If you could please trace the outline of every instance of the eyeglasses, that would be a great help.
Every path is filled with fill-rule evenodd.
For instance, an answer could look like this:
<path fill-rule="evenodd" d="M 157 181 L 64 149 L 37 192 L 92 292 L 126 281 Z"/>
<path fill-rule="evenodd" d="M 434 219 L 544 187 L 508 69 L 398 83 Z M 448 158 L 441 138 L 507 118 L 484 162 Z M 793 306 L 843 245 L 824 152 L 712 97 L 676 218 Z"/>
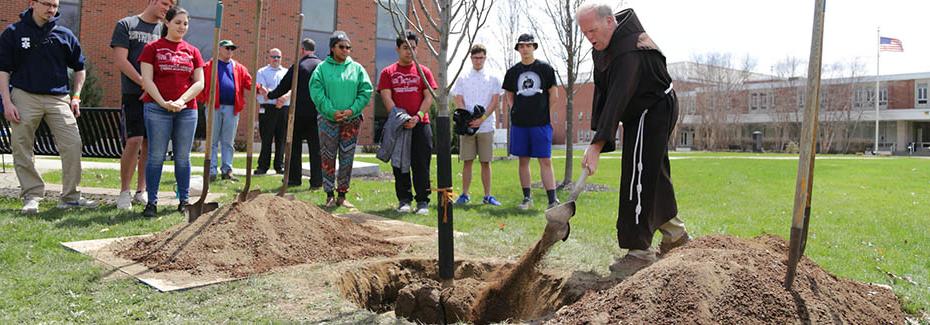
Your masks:
<path fill-rule="evenodd" d="M 54 9 L 58 9 L 59 7 L 59 5 L 43 1 L 40 1 L 36 0 L 36 2 L 41 4 L 47 7 Z"/>
<path fill-rule="evenodd" d="M 274 55 L 270 56 L 270 58 L 275 59 L 280 59 L 283 57 L 278 55 L 277 55 Z"/>
<path fill-rule="evenodd" d="M 471 59 L 474 60 L 483 60 L 487 58 L 483 56 L 482 56 L 472 56 Z"/>
<path fill-rule="evenodd" d="M 338 45 L 337 48 L 344 50 L 350 50 L 353 48 L 350 46 L 342 45 Z"/>

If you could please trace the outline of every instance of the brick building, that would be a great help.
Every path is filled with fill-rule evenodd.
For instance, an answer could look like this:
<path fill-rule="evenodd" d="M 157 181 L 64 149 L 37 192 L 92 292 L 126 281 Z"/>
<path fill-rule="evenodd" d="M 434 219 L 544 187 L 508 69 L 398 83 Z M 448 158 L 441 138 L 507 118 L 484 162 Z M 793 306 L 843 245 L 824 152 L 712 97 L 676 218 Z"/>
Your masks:
<path fill-rule="evenodd" d="M 373 83 L 377 83 L 379 70 L 397 60 L 394 41 L 396 33 L 391 24 L 390 15 L 371 0 L 265 0 L 263 6 L 260 44 L 262 56 L 265 50 L 275 47 L 283 50 L 283 65 L 290 66 L 294 61 L 294 52 L 299 40 L 295 35 L 298 29 L 297 14 L 302 11 L 305 15 L 301 37 L 311 37 L 317 42 L 317 55 L 322 57 L 328 54 L 328 37 L 335 30 L 344 30 L 352 40 L 352 57 L 366 68 Z M 141 13 L 149 0 L 110 1 L 106 0 L 60 0 L 61 23 L 75 31 L 81 42 L 88 61 L 95 66 L 94 72 L 104 93 L 102 107 L 119 107 L 119 72 L 111 62 L 109 42 L 116 21 L 126 16 Z M 256 69 L 253 65 L 255 46 L 254 22 L 256 13 L 256 1 L 242 0 L 225 0 L 224 18 L 221 38 L 233 40 L 239 47 L 233 58 L 247 66 L 253 75 Z M 190 28 L 184 39 L 200 48 L 205 60 L 211 57 L 216 0 L 175 0 L 191 14 Z M 374 137 L 376 116 L 387 114 L 375 114 L 384 110 L 376 94 L 365 111 L 359 139 L 360 144 L 372 144 Z M 19 14 L 29 6 L 30 0 L 5 0 L 0 3 L 0 24 L 4 27 L 19 20 Z M 423 57 L 421 62 L 436 70 L 436 61 Z M 245 123 L 240 123 L 239 133 L 244 135 Z M 265 59 L 260 57 L 259 67 L 266 65 Z M 406 1 L 395 1 L 405 7 Z"/>

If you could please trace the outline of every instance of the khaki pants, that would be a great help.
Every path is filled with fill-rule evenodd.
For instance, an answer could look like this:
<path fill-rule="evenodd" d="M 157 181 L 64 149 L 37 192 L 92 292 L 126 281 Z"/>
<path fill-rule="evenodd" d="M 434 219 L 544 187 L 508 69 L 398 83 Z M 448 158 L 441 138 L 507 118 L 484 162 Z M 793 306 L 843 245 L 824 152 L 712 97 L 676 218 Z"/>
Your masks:
<path fill-rule="evenodd" d="M 42 120 L 48 125 L 54 137 L 55 143 L 60 155 L 62 166 L 62 187 L 61 200 L 68 202 L 77 201 L 81 196 L 77 188 L 81 179 L 81 165 L 82 143 L 76 120 L 71 111 L 67 95 L 46 95 L 34 94 L 15 88 L 11 94 L 11 100 L 18 110 L 21 119 L 20 123 L 11 123 L 11 139 L 15 170 L 21 189 L 21 198 L 26 199 L 34 198 L 40 199 L 44 196 L 45 188 L 44 182 L 35 167 L 33 150 L 35 139 L 35 132 Z"/>

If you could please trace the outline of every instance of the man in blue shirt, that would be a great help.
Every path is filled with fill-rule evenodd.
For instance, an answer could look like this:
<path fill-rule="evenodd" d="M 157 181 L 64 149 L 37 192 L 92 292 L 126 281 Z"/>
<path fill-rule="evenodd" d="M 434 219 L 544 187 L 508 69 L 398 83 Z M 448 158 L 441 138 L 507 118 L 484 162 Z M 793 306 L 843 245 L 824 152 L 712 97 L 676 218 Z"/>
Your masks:
<path fill-rule="evenodd" d="M 11 140 L 16 175 L 19 181 L 24 205 L 21 211 L 25 214 L 36 214 L 39 209 L 39 202 L 45 195 L 44 183 L 34 164 L 33 146 L 35 141 L 35 131 L 43 119 L 49 127 L 54 137 L 62 162 L 62 189 L 59 208 L 96 207 L 96 202 L 84 199 L 77 187 L 81 179 L 81 157 L 82 145 L 76 119 L 80 114 L 80 93 L 85 79 L 84 60 L 79 41 L 72 31 L 63 26 L 57 25 L 59 0 L 32 0 L 29 8 L 20 15 L 21 20 L 8 26 L 0 36 L 0 96 L 3 100 L 4 116 L 11 124 L 12 134 Z M 73 90 L 68 75 L 68 68 L 74 70 Z"/>

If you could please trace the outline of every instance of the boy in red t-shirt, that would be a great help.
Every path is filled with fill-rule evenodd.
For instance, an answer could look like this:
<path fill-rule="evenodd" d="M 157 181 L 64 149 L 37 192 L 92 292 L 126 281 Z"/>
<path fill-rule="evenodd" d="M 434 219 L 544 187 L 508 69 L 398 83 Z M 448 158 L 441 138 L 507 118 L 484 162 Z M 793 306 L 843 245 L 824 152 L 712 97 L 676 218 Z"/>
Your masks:
<path fill-rule="evenodd" d="M 411 131 L 410 171 L 394 167 L 395 189 L 399 203 L 398 212 L 412 212 L 411 203 L 415 199 L 417 203 L 415 213 L 423 215 L 428 214 L 430 187 L 430 164 L 433 145 L 428 113 L 433 102 L 429 88 L 438 88 L 429 68 L 423 65 L 419 65 L 424 80 L 413 61 L 413 53 L 418 43 L 418 39 L 414 33 L 407 31 L 404 35 L 398 36 L 395 42 L 399 61 L 384 68 L 381 72 L 377 88 L 386 108 L 390 110 L 396 107 L 405 110 L 412 118 L 403 126 Z M 414 198 L 411 189 L 411 175 L 416 193 Z"/>

